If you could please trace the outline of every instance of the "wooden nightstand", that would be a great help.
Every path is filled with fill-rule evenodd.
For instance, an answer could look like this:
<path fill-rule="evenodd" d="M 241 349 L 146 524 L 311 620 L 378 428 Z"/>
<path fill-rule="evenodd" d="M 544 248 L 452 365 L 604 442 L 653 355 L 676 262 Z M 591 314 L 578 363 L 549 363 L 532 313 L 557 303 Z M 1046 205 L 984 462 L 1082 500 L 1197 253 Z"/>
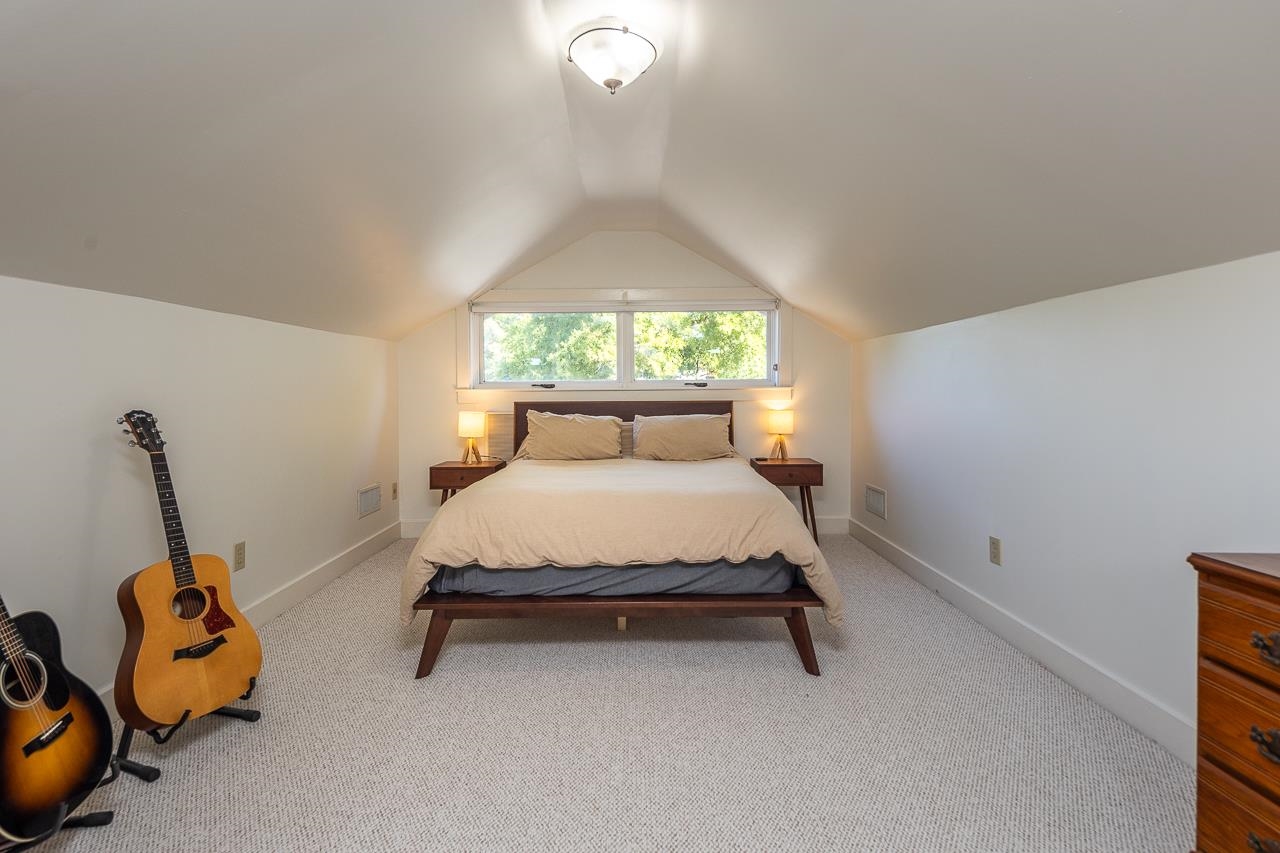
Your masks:
<path fill-rule="evenodd" d="M 816 521 L 811 490 L 812 486 L 821 486 L 823 482 L 823 464 L 811 458 L 794 457 L 789 459 L 753 458 L 749 461 L 753 469 L 771 483 L 780 486 L 797 486 L 800 490 L 802 517 L 817 541 Z"/>
<path fill-rule="evenodd" d="M 502 460 L 484 460 L 486 461 L 465 463 L 457 461 L 448 461 L 431 466 L 429 470 L 429 489 L 434 490 L 438 489 L 442 491 L 440 502 L 442 504 L 460 490 L 484 478 L 505 467 L 507 463 Z"/>

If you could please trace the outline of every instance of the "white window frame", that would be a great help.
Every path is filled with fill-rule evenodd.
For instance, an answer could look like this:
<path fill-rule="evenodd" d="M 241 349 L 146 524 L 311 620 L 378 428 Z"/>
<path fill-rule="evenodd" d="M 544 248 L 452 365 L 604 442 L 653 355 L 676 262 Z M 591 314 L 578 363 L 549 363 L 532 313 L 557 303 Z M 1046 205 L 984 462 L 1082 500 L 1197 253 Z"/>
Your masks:
<path fill-rule="evenodd" d="M 615 303 L 595 302 L 543 304 L 535 303 L 472 303 L 469 307 L 470 389 L 518 389 L 535 393 L 549 391 L 625 390 L 698 391 L 721 389 L 771 388 L 781 386 L 780 367 L 781 334 L 780 305 L 777 300 L 752 300 L 720 303 L 688 302 Z M 634 374 L 634 314 L 661 311 L 681 312 L 704 311 L 758 311 L 766 314 L 767 359 L 769 377 L 762 379 L 654 380 L 637 379 Z M 612 380 L 558 380 L 553 382 L 507 381 L 485 381 L 483 326 L 485 315 L 503 313 L 614 313 L 617 317 L 616 330 L 617 378 Z"/>

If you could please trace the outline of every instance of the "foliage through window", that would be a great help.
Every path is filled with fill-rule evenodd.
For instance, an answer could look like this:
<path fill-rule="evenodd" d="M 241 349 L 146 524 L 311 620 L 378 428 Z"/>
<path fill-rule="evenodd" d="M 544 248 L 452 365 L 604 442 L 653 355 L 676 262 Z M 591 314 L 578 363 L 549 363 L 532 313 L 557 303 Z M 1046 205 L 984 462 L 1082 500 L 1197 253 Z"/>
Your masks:
<path fill-rule="evenodd" d="M 634 355 L 635 379 L 641 380 L 767 380 L 768 358 L 767 313 L 758 311 L 704 311 L 700 312 L 638 312 L 634 314 Z"/>
<path fill-rule="evenodd" d="M 633 311 L 560 311 L 479 313 L 477 326 L 480 366 L 476 376 L 481 383 L 520 386 L 532 384 L 583 385 L 601 387 L 768 385 L 773 381 L 774 310 L 721 310 L 677 311 L 637 310 Z"/>

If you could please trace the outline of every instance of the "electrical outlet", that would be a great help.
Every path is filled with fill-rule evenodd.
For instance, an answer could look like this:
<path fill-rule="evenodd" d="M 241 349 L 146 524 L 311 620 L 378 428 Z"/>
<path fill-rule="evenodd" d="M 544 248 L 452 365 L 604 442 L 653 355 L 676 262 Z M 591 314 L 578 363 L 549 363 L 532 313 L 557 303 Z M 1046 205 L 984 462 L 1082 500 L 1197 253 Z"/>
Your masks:
<path fill-rule="evenodd" d="M 993 536 L 989 536 L 989 559 L 991 563 L 1001 567 L 1002 564 L 1002 540 Z"/>
<path fill-rule="evenodd" d="M 393 501 L 398 499 L 398 482 L 392 482 L 392 499 Z"/>
<path fill-rule="evenodd" d="M 246 543 L 242 541 L 235 544 L 234 548 L 233 571 L 239 571 L 244 569 L 246 565 Z"/>

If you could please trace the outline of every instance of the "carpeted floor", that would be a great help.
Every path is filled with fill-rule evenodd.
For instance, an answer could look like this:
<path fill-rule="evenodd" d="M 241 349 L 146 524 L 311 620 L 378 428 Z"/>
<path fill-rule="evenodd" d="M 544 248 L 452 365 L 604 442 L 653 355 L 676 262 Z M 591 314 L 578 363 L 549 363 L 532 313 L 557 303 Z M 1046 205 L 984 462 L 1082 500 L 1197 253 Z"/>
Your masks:
<path fill-rule="evenodd" d="M 847 624 L 839 633 L 811 615 L 823 676 L 803 672 L 781 619 L 632 620 L 629 632 L 617 633 L 612 619 L 457 622 L 432 677 L 412 680 L 426 619 L 402 629 L 395 617 L 398 577 L 412 543 L 404 541 L 382 551 L 261 630 L 268 663 L 254 705 L 264 712 L 256 725 L 216 717 L 195 722 L 164 748 L 141 743 L 135 756 L 162 766 L 164 777 L 150 786 L 128 776 L 96 794 L 87 806 L 117 809 L 113 827 L 71 831 L 44 849 L 66 851 L 579 850 L 1185 851 L 1193 844 L 1193 774 L 1164 750 L 848 537 L 827 536 L 822 544 L 849 600 Z"/>

